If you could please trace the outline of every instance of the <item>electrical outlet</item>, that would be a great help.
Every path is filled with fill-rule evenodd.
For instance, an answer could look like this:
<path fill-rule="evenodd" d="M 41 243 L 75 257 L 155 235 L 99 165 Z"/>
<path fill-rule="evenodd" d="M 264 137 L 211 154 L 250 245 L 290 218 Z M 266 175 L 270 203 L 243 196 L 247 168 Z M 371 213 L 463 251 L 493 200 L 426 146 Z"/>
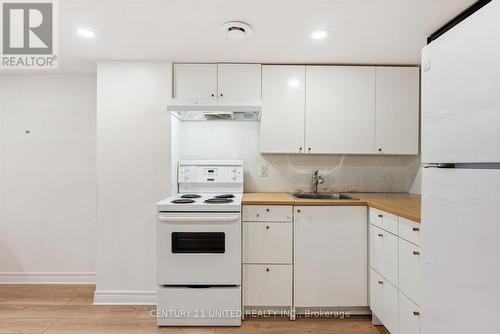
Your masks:
<path fill-rule="evenodd" d="M 263 163 L 259 165 L 259 169 L 258 172 L 260 177 L 268 177 L 268 165 L 267 163 Z"/>

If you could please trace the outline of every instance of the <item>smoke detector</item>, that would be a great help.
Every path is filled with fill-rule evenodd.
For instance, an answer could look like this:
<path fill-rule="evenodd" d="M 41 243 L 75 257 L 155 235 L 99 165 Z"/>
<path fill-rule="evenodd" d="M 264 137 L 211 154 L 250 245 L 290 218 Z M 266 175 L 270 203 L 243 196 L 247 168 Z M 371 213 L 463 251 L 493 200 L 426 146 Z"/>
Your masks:
<path fill-rule="evenodd" d="M 233 39 L 240 39 L 238 40 L 249 38 L 252 34 L 252 30 L 251 26 L 243 22 L 235 21 L 231 21 L 223 24 L 222 29 L 221 27 L 221 32 L 226 36 Z"/>

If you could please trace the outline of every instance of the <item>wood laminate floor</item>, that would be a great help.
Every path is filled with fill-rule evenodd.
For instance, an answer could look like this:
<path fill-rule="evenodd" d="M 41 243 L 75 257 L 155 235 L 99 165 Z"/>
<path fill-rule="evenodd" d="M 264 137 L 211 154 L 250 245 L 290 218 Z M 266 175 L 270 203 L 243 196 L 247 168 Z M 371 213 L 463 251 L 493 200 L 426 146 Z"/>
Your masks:
<path fill-rule="evenodd" d="M 322 319 L 300 318 L 295 321 L 291 321 L 286 318 L 253 318 L 245 320 L 240 328 L 185 328 L 181 327 L 171 328 L 157 328 L 155 319 L 150 316 L 153 306 L 92 306 L 94 285 L 0 285 L 0 333 L 39 333 L 50 334 L 117 333 L 123 334 L 140 333 L 166 333 L 199 334 L 231 333 L 240 334 L 302 334 L 307 333 L 330 334 L 374 334 L 387 333 L 383 327 L 371 325 L 370 316 L 355 316 L 343 319 Z"/>

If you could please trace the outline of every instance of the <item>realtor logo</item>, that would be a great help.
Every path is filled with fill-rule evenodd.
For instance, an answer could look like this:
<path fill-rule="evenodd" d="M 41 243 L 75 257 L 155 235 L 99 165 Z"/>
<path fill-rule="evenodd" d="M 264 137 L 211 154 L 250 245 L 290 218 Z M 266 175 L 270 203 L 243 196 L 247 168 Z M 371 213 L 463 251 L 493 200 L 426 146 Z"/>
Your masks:
<path fill-rule="evenodd" d="M 56 34 L 55 5 L 55 0 L 32 0 L 28 2 L 16 0 L 0 0 L 1 4 L 2 30 L 2 60 L 1 64 L 3 69 L 40 69 L 57 68 L 56 42 L 55 38 Z"/>

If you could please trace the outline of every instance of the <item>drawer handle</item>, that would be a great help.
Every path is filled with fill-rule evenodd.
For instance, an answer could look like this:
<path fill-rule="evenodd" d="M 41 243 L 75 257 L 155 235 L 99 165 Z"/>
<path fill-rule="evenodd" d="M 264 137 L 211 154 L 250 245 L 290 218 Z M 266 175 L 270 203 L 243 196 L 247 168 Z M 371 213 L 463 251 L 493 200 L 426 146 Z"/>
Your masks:
<path fill-rule="evenodd" d="M 271 210 L 268 208 L 267 207 L 266 212 L 269 212 Z"/>
<path fill-rule="evenodd" d="M 383 214 L 378 214 L 379 219 L 380 218 L 383 218 Z"/>
<path fill-rule="evenodd" d="M 415 228 L 414 226 L 413 231 L 418 232 L 420 229 L 416 227 Z"/>
<path fill-rule="evenodd" d="M 299 214 L 301 212 L 299 208 L 297 211 Z"/>
<path fill-rule="evenodd" d="M 269 229 L 271 227 L 267 226 L 266 225 L 266 229 Z"/>
<path fill-rule="evenodd" d="M 382 281 L 378 281 L 378 284 L 383 285 L 384 282 Z"/>
<path fill-rule="evenodd" d="M 420 315 L 420 312 L 418 311 L 413 311 L 413 315 L 418 316 Z"/>
<path fill-rule="evenodd" d="M 269 272 L 271 270 L 268 268 L 266 268 L 266 272 Z"/>
<path fill-rule="evenodd" d="M 383 237 L 384 236 L 381 232 L 380 234 L 379 232 L 378 237 Z"/>
<path fill-rule="evenodd" d="M 420 255 L 420 252 L 418 251 L 413 251 L 413 255 Z"/>

